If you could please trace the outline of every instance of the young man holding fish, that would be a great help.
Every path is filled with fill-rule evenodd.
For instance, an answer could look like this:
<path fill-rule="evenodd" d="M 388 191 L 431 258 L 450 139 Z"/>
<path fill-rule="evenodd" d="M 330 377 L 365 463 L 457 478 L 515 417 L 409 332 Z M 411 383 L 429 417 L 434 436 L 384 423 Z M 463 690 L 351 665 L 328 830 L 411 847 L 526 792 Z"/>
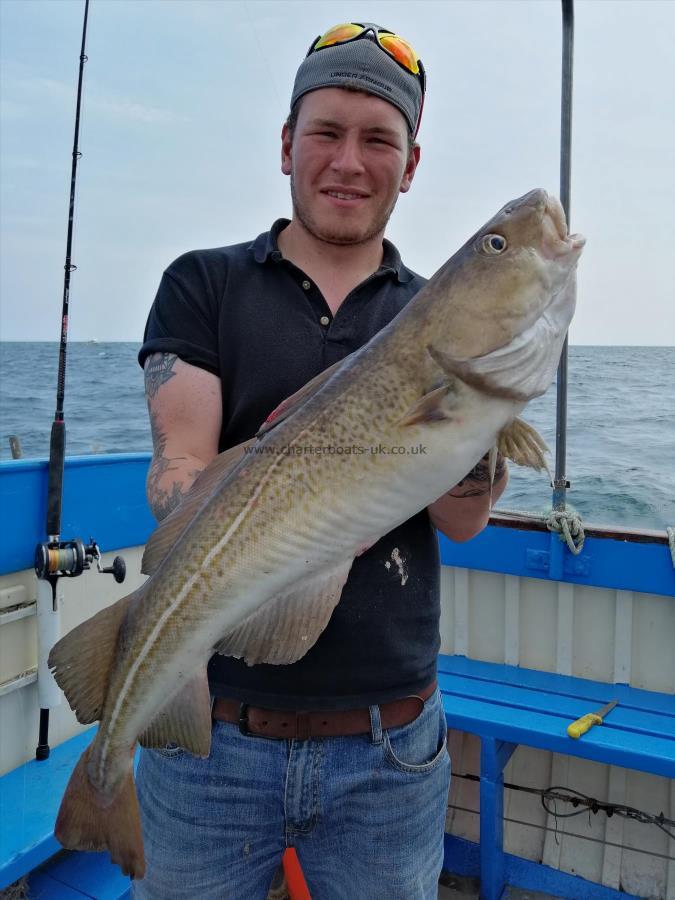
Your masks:
<path fill-rule="evenodd" d="M 506 469 L 500 456 L 492 486 L 486 458 L 436 503 L 372 545 L 361 548 L 327 629 L 305 656 L 291 666 L 247 665 L 241 660 L 217 655 L 208 667 L 214 723 L 210 758 L 201 761 L 178 747 L 143 753 L 138 778 L 148 872 L 135 886 L 136 897 L 265 897 L 285 846 L 295 845 L 314 898 L 435 898 L 442 859 L 442 838 L 450 771 L 443 714 L 435 682 L 435 662 L 439 644 L 439 559 L 432 523 L 456 540 L 466 540 L 486 526 L 490 505 L 506 487 Z M 315 41 L 297 73 L 289 118 L 282 131 L 282 171 L 290 177 L 294 218 L 280 221 L 250 244 L 185 254 L 166 271 L 151 313 L 141 352 L 155 451 L 148 480 L 148 498 L 159 521 L 180 503 L 196 477 L 218 453 L 251 438 L 272 410 L 316 375 L 363 345 L 401 310 L 426 282 L 404 266 L 395 248 L 382 237 L 399 195 L 410 189 L 421 154 L 416 138 L 423 102 L 426 76 L 416 53 L 404 39 L 374 25 L 344 25 Z"/>
<path fill-rule="evenodd" d="M 575 303 L 575 270 L 585 239 L 569 234 L 561 204 L 539 188 L 505 205 L 426 282 L 406 268 L 382 234 L 399 193 L 409 190 L 420 155 L 414 141 L 424 90 L 422 65 L 406 41 L 375 26 L 341 25 L 313 43 L 296 76 L 289 119 L 282 132 L 282 170 L 291 176 L 293 220 L 281 220 L 252 243 L 184 254 L 166 270 L 152 309 L 142 351 L 155 446 L 147 493 L 161 523 L 145 544 L 142 567 L 149 580 L 60 639 L 48 661 L 80 723 L 101 723 L 70 777 L 54 832 L 68 849 L 109 849 L 112 859 L 136 879 L 136 897 L 264 897 L 285 847 L 295 846 L 315 898 L 435 898 L 443 853 L 443 827 L 449 777 L 445 721 L 435 680 L 439 635 L 439 558 L 433 520 L 461 539 L 487 522 L 492 449 L 498 447 L 517 463 L 543 469 L 543 441 L 518 415 L 530 398 L 543 395 L 553 378 Z M 132 765 L 137 741 L 145 748 L 138 768 L 138 802 Z M 498 464 L 494 497 L 506 477 Z"/>

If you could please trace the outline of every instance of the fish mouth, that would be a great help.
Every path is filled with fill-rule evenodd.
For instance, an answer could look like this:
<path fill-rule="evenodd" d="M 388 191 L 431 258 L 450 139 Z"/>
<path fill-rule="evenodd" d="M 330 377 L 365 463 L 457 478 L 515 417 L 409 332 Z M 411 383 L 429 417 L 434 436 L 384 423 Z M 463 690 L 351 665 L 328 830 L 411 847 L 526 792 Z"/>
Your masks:
<path fill-rule="evenodd" d="M 569 234 L 564 210 L 559 200 L 554 196 L 542 191 L 542 219 L 543 239 L 542 244 L 545 257 L 553 259 L 565 256 L 571 253 L 579 253 L 585 244 L 586 240 L 584 236 L 578 233 Z"/>

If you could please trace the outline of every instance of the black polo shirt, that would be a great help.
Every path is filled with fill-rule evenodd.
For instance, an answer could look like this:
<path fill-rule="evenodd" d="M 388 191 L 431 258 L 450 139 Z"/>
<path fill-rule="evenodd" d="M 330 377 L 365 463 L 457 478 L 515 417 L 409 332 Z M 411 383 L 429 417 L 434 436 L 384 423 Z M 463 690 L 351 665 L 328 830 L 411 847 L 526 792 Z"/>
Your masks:
<path fill-rule="evenodd" d="M 404 266 L 394 245 L 384 240 L 382 266 L 348 294 L 334 317 L 316 284 L 278 251 L 277 236 L 289 222 L 282 218 L 252 243 L 188 252 L 172 263 L 164 273 L 150 313 L 139 358 L 141 366 L 152 352 L 174 353 L 187 363 L 208 370 L 222 379 L 223 417 L 220 451 L 251 438 L 272 410 L 321 371 L 360 347 L 390 321 L 426 282 Z M 215 655 L 208 666 L 211 692 L 253 704 L 278 708 L 354 708 L 413 693 L 434 679 L 439 645 L 439 562 L 436 536 L 425 511 L 400 526 L 355 560 L 341 599 L 326 630 L 306 656 L 291 666 L 247 665 L 240 660 Z M 404 585 L 392 557 L 394 550 L 406 561 L 407 577 Z"/>

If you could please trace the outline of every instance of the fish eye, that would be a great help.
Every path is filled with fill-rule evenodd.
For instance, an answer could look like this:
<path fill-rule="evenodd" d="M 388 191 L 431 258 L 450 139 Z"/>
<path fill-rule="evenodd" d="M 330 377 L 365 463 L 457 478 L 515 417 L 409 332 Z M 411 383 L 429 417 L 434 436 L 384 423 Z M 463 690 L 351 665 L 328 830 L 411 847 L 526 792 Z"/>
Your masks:
<path fill-rule="evenodd" d="M 507 241 L 503 236 L 496 234 L 487 234 L 482 240 L 482 249 L 487 253 L 494 255 L 501 254 L 507 247 Z"/>

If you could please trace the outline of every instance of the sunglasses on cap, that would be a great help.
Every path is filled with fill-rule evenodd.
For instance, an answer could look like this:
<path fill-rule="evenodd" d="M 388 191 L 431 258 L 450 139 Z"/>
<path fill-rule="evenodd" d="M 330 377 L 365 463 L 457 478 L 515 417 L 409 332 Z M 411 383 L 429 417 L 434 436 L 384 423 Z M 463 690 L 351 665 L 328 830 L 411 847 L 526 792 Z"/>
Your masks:
<path fill-rule="evenodd" d="M 344 23 L 332 27 L 324 34 L 316 39 L 310 47 L 307 56 L 324 48 L 364 38 L 371 40 L 408 72 L 419 79 L 423 97 L 426 89 L 426 78 L 424 68 L 416 52 L 409 42 L 398 35 L 373 23 Z"/>

